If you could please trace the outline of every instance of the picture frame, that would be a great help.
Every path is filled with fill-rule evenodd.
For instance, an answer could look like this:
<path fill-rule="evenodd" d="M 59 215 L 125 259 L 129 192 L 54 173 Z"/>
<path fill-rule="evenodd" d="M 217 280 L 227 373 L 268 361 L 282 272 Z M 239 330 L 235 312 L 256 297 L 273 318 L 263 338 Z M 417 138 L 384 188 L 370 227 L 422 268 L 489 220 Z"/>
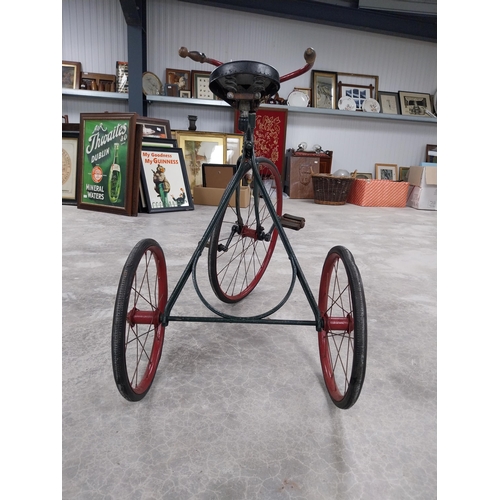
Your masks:
<path fill-rule="evenodd" d="M 82 72 L 80 79 L 80 89 L 87 90 L 107 92 L 115 92 L 116 88 L 116 75 L 110 74 L 94 73 L 86 72 Z"/>
<path fill-rule="evenodd" d="M 432 102 L 430 94 L 405 91 L 400 91 L 398 92 L 401 111 L 401 114 L 407 116 L 429 117 L 425 111 L 427 109 L 432 112 L 433 108 Z"/>
<path fill-rule="evenodd" d="M 137 123 L 143 125 L 143 138 L 154 138 L 171 139 L 172 135 L 169 120 L 165 120 L 139 116 L 137 119 Z"/>
<path fill-rule="evenodd" d="M 191 91 L 191 70 L 176 69 L 168 68 L 166 70 L 166 85 L 177 85 L 178 92 L 187 90 Z M 170 95 L 169 93 L 165 95 Z"/>
<path fill-rule="evenodd" d="M 221 188 L 225 189 L 236 172 L 236 165 L 232 164 L 218 164 L 202 163 L 202 169 L 203 187 Z"/>
<path fill-rule="evenodd" d="M 386 164 L 376 163 L 375 166 L 375 180 L 387 180 L 396 181 L 398 173 L 398 164 Z"/>
<path fill-rule="evenodd" d="M 226 150 L 225 163 L 227 164 L 236 165 L 238 158 L 242 155 L 243 141 L 243 134 L 242 133 L 238 134 L 224 134 L 225 140 L 225 152 Z"/>
<path fill-rule="evenodd" d="M 338 100 L 337 95 L 337 73 L 331 72 L 312 70 L 311 75 L 312 107 L 324 109 L 336 109 Z"/>
<path fill-rule="evenodd" d="M 357 179 L 372 180 L 373 178 L 373 177 L 372 173 L 362 173 L 358 172 L 355 174 L 355 178 Z"/>
<path fill-rule="evenodd" d="M 181 90 L 183 91 L 179 91 L 179 97 L 184 98 L 191 98 L 191 91 L 187 90 Z"/>
<path fill-rule="evenodd" d="M 128 62 L 116 61 L 116 92 L 121 93 L 128 93 L 129 86 L 128 71 Z"/>
<path fill-rule="evenodd" d="M 388 114 L 397 115 L 401 114 L 401 109 L 400 105 L 399 96 L 397 92 L 393 92 L 379 91 L 378 96 L 378 100 L 381 109 L 381 113 Z"/>
<path fill-rule="evenodd" d="M 288 111 L 287 106 L 276 106 L 272 108 L 259 108 L 256 113 L 256 124 L 254 132 L 254 141 L 255 153 L 257 157 L 264 157 L 272 161 L 276 166 L 280 173 L 284 172 L 286 158 L 285 153 L 286 138 Z M 238 128 L 239 112 L 237 109 L 234 115 L 234 127 L 235 133 L 241 133 Z"/>
<path fill-rule="evenodd" d="M 426 145 L 426 157 L 425 161 L 428 163 L 436 163 L 437 165 L 437 145 L 428 145 L 430 144 Z"/>
<path fill-rule="evenodd" d="M 147 213 L 193 210 L 194 206 L 182 148 L 167 148 L 157 145 L 143 145 L 141 152 L 141 180 L 142 190 L 145 200 Z"/>
<path fill-rule="evenodd" d="M 77 205 L 77 189 L 78 167 L 79 131 L 79 126 L 77 123 L 78 130 L 65 129 L 64 125 L 63 123 L 62 138 L 62 204 L 73 205 Z"/>
<path fill-rule="evenodd" d="M 172 138 L 146 137 L 143 136 L 142 141 L 141 147 L 141 151 L 143 146 L 152 146 L 159 147 L 164 149 L 171 148 L 178 148 L 177 140 Z M 140 187 L 140 205 L 141 211 L 147 212 L 147 205 L 144 192 L 144 188 L 141 178 Z"/>
<path fill-rule="evenodd" d="M 243 133 L 216 133 L 188 131 L 175 131 L 175 137 L 177 138 L 179 147 L 183 148 L 185 158 L 192 191 L 193 192 L 195 185 L 202 185 L 203 180 L 202 163 L 203 158 L 198 158 L 198 163 L 193 165 L 191 159 L 191 154 L 186 151 L 185 147 L 192 148 L 193 144 L 186 144 L 186 140 L 190 140 L 191 137 L 195 140 L 200 140 L 216 141 L 218 147 L 222 143 L 221 151 L 210 155 L 210 160 L 205 163 L 226 164 L 236 165 L 238 159 L 241 155 L 243 144 Z"/>
<path fill-rule="evenodd" d="M 164 148 L 178 148 L 178 143 L 176 139 L 170 138 L 144 137 L 143 136 L 142 143 L 143 146 L 156 146 Z"/>
<path fill-rule="evenodd" d="M 77 208 L 130 216 L 136 216 L 138 212 L 140 181 L 140 159 L 142 135 L 142 125 L 137 123 L 137 113 L 81 113 L 80 118 L 80 140 L 82 145 L 79 149 L 78 162 L 77 197 Z"/>
<path fill-rule="evenodd" d="M 192 97 L 199 99 L 216 100 L 216 97 L 210 89 L 209 86 L 209 80 L 211 73 L 210 71 L 191 71 L 191 81 Z"/>
<path fill-rule="evenodd" d="M 356 102 L 356 110 L 361 112 L 364 101 L 368 98 L 371 98 L 377 100 L 378 94 L 378 83 L 379 77 L 376 75 L 369 75 L 353 73 L 343 73 L 337 72 L 338 100 L 342 97 L 352 97 Z"/>
<path fill-rule="evenodd" d="M 164 86 L 164 94 L 165 96 L 174 97 L 179 97 L 180 95 L 178 85 L 165 83 Z"/>
<path fill-rule="evenodd" d="M 224 156 L 225 141 L 224 134 L 220 134 L 207 132 L 187 131 L 176 131 L 176 138 L 178 142 L 178 146 L 182 149 L 186 165 L 191 193 L 193 193 L 195 186 L 201 186 L 203 181 L 202 176 L 202 163 L 212 163 L 221 164 L 225 163 Z"/>
<path fill-rule="evenodd" d="M 71 89 L 80 89 L 80 81 L 82 69 L 82 66 L 80 62 L 66 61 L 62 61 L 62 88 Z"/>
<path fill-rule="evenodd" d="M 408 182 L 410 167 L 399 167 L 398 176 L 398 180 L 404 182 Z"/>

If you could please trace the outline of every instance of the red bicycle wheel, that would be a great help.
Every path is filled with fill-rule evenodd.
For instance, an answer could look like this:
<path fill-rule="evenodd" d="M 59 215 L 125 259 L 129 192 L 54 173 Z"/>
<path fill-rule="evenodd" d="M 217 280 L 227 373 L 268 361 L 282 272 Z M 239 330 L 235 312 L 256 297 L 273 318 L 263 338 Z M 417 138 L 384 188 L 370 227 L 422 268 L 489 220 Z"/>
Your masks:
<path fill-rule="evenodd" d="M 318 334 L 320 358 L 324 378 L 328 392 L 335 405 L 343 409 L 349 408 L 357 401 L 363 385 L 366 369 L 367 339 L 367 328 L 366 307 L 363 286 L 358 268 L 351 253 L 345 247 L 335 246 L 329 252 L 325 260 L 321 276 L 318 305 L 324 324 L 323 328 Z"/>
<path fill-rule="evenodd" d="M 278 237 L 278 232 L 276 228 L 271 231 L 273 223 L 269 209 L 260 196 L 256 201 L 252 195 L 248 207 L 231 207 L 227 205 L 224 212 L 217 222 L 210 240 L 208 259 L 209 276 L 211 285 L 214 292 L 219 299 L 227 303 L 234 303 L 240 301 L 250 293 L 260 281 L 271 259 Z M 273 208 L 280 217 L 282 213 L 282 192 L 281 177 L 277 168 L 271 161 L 263 158 L 258 158 L 259 172 L 272 201 Z M 259 218 L 258 222 L 256 215 L 256 204 L 258 208 Z"/>
<path fill-rule="evenodd" d="M 126 400 L 139 401 L 147 394 L 154 379 L 161 356 L 164 337 L 164 327 L 160 321 L 160 315 L 164 309 L 168 298 L 166 262 L 163 251 L 157 242 L 151 239 L 146 239 L 140 241 L 132 250 L 124 266 L 119 283 L 115 304 L 112 328 L 112 360 L 115 382 L 119 391 Z"/>

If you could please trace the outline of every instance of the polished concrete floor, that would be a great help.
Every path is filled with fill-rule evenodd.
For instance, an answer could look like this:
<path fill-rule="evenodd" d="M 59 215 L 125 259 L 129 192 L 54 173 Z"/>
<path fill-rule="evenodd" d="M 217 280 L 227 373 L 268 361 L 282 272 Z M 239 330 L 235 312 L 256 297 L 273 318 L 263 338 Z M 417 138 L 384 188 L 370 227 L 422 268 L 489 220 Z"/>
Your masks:
<path fill-rule="evenodd" d="M 356 404 L 349 411 L 335 408 L 324 387 L 319 359 L 316 332 L 313 327 L 182 323 L 168 325 L 162 357 L 153 387 L 144 400 L 134 404 L 125 400 L 115 387 L 111 363 L 111 325 L 115 295 L 122 267 L 133 245 L 142 238 L 151 237 L 159 241 L 166 255 L 170 290 L 176 284 L 215 208 L 196 205 L 195 210 L 127 217 L 62 206 L 62 397 L 62 499 L 120 500 L 193 499 L 211 500 L 276 499 L 332 500 L 351 499 L 375 500 L 432 499 L 437 498 L 437 343 L 436 212 L 401 208 L 367 208 L 348 204 L 341 206 L 316 205 L 312 200 L 286 200 L 284 212 L 306 217 L 306 226 L 299 232 L 286 230 L 301 266 L 316 297 L 323 261 L 330 247 L 339 244 L 351 249 L 363 278 L 368 311 L 368 363 L 364 387 Z M 289 264 L 280 244 L 265 276 L 269 280 L 254 291 L 245 307 L 252 311 L 278 300 Z M 284 318 L 313 319 L 299 284 L 279 314 Z M 178 302 L 179 314 L 206 314 L 189 281 Z"/>

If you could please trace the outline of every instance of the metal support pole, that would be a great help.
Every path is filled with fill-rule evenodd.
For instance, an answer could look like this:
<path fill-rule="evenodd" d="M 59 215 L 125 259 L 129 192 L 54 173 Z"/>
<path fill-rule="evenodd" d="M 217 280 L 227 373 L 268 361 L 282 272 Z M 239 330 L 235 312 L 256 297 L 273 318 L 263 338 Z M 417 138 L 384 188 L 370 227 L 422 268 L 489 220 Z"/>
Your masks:
<path fill-rule="evenodd" d="M 146 20 L 146 0 L 120 0 L 123 12 L 127 25 L 128 72 L 129 86 L 129 111 L 138 113 L 141 116 L 147 116 L 147 103 L 142 91 L 142 73 L 147 70 L 147 53 Z"/>

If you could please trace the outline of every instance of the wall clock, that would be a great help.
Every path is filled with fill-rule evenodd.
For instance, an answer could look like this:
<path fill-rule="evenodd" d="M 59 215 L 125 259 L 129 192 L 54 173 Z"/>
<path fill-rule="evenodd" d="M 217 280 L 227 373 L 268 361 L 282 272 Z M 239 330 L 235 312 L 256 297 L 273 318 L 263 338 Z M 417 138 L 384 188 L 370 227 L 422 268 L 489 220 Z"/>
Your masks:
<path fill-rule="evenodd" d="M 142 78 L 142 88 L 144 95 L 162 95 L 162 90 L 163 86 L 161 81 L 154 73 L 150 72 L 144 72 Z"/>

